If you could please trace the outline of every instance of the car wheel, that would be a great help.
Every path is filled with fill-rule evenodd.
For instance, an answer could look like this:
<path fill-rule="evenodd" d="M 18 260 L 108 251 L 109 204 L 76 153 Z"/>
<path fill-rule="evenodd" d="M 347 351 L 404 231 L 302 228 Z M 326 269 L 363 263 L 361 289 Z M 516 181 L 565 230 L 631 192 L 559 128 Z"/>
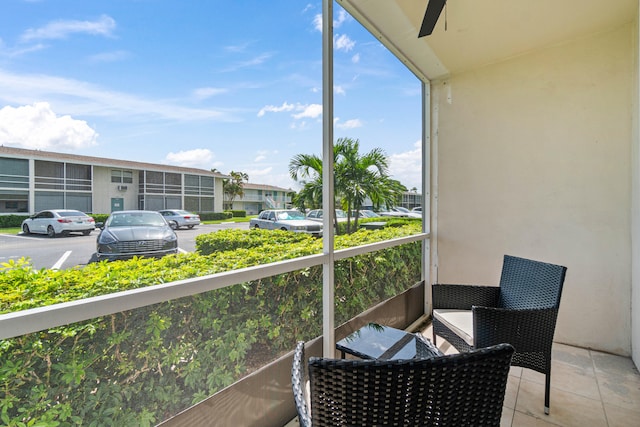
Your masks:
<path fill-rule="evenodd" d="M 85 230 L 81 233 L 85 236 L 88 236 L 91 232 L 93 230 Z"/>
<path fill-rule="evenodd" d="M 22 229 L 24 234 L 30 234 L 30 232 L 29 228 L 27 224 L 23 224 Z"/>
<path fill-rule="evenodd" d="M 173 221 L 170 221 L 169 223 L 170 227 L 174 230 L 177 230 L 179 228 L 177 222 Z"/>
<path fill-rule="evenodd" d="M 51 225 L 47 227 L 47 236 L 50 238 L 54 238 L 56 235 L 54 228 Z"/>
<path fill-rule="evenodd" d="M 287 231 L 287 228 L 283 227 L 282 226 L 280 230 L 285 231 Z"/>
<path fill-rule="evenodd" d="M 259 229 L 260 228 L 259 225 L 256 224 L 254 227 L 254 229 Z"/>

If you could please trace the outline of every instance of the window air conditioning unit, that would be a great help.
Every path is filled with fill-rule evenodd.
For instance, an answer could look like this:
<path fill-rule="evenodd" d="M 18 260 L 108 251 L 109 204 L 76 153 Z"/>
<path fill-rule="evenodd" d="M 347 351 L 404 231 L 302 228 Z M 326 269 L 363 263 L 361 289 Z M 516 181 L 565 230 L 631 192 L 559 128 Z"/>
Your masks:
<path fill-rule="evenodd" d="M 126 191 L 128 187 L 125 185 L 118 185 L 117 188 L 120 191 Z"/>

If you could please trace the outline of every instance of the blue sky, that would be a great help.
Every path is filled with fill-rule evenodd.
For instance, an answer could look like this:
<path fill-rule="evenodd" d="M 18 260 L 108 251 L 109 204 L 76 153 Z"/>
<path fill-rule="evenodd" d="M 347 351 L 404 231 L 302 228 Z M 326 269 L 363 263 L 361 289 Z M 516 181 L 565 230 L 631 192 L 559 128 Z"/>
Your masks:
<path fill-rule="evenodd" d="M 321 1 L 281 0 L 120 0 L 98 1 L 76 0 L 2 0 L 0 19 L 0 145 L 131 160 L 248 173 L 251 182 L 298 188 L 288 175 L 289 160 L 298 153 L 321 155 L 322 127 Z M 335 138 L 350 137 L 359 140 L 362 154 L 379 146 L 389 155 L 391 174 L 409 188 L 420 187 L 420 81 L 357 22 L 336 4 L 334 10 L 334 56 Z"/>

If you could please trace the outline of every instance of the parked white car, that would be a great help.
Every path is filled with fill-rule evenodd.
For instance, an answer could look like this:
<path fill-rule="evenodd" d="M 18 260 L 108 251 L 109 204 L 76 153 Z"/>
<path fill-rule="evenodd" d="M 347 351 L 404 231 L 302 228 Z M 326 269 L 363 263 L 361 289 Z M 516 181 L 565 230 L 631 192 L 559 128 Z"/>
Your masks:
<path fill-rule="evenodd" d="M 322 209 L 315 209 L 307 212 L 307 218 L 314 221 L 323 222 L 323 213 Z M 337 209 L 336 208 L 335 213 L 338 222 L 346 222 L 348 218 L 346 214 L 343 210 Z"/>
<path fill-rule="evenodd" d="M 181 227 L 187 227 L 188 229 L 192 229 L 195 226 L 200 224 L 200 219 L 199 215 L 183 210 L 176 209 L 174 210 L 168 209 L 157 211 L 162 215 L 163 215 L 171 227 L 175 230 L 179 229 Z"/>
<path fill-rule="evenodd" d="M 28 218 L 23 221 L 21 227 L 24 234 L 45 234 L 52 238 L 58 235 L 66 235 L 72 232 L 78 232 L 88 236 L 95 228 L 95 219 L 78 210 L 55 209 L 53 210 L 44 210 Z"/>
<path fill-rule="evenodd" d="M 322 224 L 305 218 L 304 214 L 297 210 L 265 210 L 260 213 L 258 217 L 250 220 L 250 228 L 273 230 L 279 229 L 280 230 L 297 232 L 310 234 L 317 237 L 322 237 Z"/>

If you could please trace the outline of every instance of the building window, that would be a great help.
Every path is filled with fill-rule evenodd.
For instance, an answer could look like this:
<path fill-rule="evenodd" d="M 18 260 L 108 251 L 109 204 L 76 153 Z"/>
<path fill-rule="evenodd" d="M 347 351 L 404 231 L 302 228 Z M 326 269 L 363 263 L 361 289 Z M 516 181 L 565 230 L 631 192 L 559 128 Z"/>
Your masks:
<path fill-rule="evenodd" d="M 64 190 L 64 163 L 58 162 L 43 161 L 35 160 L 35 186 L 37 189 L 60 190 Z"/>
<path fill-rule="evenodd" d="M 86 165 L 74 164 L 66 163 L 66 190 L 87 191 L 92 191 L 92 182 L 91 165 Z"/>
<path fill-rule="evenodd" d="M 129 170 L 112 170 L 111 173 L 111 182 L 114 183 L 133 183 L 133 172 Z"/>
<path fill-rule="evenodd" d="M 28 160 L 5 158 L 0 158 L 0 188 L 28 188 L 29 178 L 29 171 Z"/>

